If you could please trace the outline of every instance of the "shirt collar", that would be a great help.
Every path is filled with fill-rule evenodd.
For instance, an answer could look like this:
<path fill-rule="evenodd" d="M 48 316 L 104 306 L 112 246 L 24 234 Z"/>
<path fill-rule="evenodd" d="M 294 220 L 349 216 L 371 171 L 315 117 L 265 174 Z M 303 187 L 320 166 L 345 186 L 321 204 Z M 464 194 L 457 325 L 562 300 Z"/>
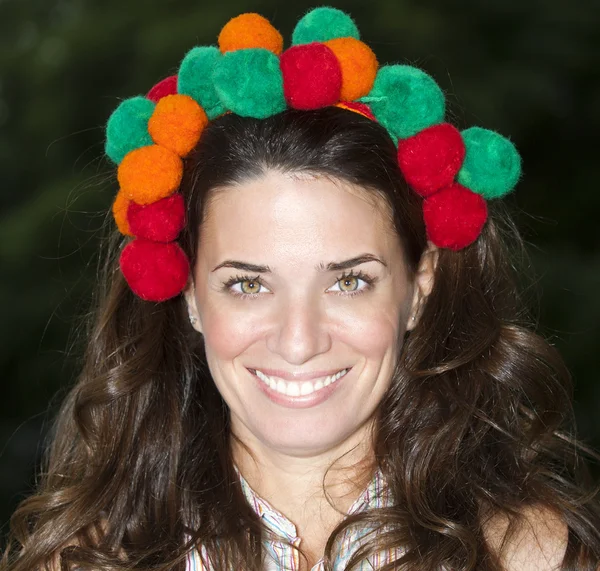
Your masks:
<path fill-rule="evenodd" d="M 285 516 L 254 491 L 236 467 L 237 472 L 243 493 L 249 504 L 270 530 L 276 534 L 285 537 L 292 543 L 298 540 L 296 526 Z M 348 511 L 348 516 L 372 509 L 387 507 L 392 504 L 391 494 L 386 484 L 381 470 L 378 468 L 368 485 L 361 495 L 357 498 Z"/>

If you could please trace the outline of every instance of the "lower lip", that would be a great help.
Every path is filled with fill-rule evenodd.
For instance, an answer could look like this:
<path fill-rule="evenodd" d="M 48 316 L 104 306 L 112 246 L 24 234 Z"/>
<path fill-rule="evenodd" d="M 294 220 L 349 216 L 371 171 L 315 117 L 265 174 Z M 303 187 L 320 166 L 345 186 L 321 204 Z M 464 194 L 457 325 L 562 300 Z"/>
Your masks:
<path fill-rule="evenodd" d="M 327 400 L 337 389 L 348 376 L 352 370 L 350 367 L 346 374 L 326 387 L 307 395 L 297 396 L 290 396 L 282 394 L 272 389 L 267 385 L 253 373 L 249 371 L 261 391 L 274 403 L 287 408 L 308 408 L 316 406 Z"/>

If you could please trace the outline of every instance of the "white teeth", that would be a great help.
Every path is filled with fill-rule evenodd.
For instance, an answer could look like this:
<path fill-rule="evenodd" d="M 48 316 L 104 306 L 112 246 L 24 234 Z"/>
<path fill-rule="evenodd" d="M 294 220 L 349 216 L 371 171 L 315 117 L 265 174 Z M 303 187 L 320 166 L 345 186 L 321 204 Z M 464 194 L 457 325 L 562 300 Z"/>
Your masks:
<path fill-rule="evenodd" d="M 270 378 L 263 374 L 261 371 L 257 370 L 255 372 L 256 374 L 261 380 L 267 384 L 271 383 L 270 382 Z"/>
<path fill-rule="evenodd" d="M 270 377 L 258 370 L 255 371 L 257 377 L 273 390 L 281 394 L 289 396 L 303 396 L 308 395 L 323 388 L 328 386 L 336 381 L 347 373 L 349 369 L 345 369 L 335 374 L 322 379 L 317 380 L 313 382 L 309 381 L 305 381 L 301 383 L 297 382 L 286 382 L 285 380 L 275 377 Z"/>
<path fill-rule="evenodd" d="M 300 396 L 300 389 L 298 384 L 296 383 L 288 383 L 286 393 L 289 396 Z"/>
<path fill-rule="evenodd" d="M 311 394 L 315 390 L 311 382 L 305 381 L 307 382 L 303 382 L 300 388 L 300 395 L 304 396 L 305 395 Z"/>

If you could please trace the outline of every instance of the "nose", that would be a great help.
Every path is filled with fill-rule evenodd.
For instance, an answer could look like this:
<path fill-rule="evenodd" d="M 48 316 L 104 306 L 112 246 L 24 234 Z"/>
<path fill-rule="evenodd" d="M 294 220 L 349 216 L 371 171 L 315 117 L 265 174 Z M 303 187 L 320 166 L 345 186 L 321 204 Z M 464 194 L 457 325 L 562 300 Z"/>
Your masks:
<path fill-rule="evenodd" d="M 328 352 L 331 347 L 331 337 L 327 325 L 327 317 L 324 310 L 316 300 L 308 298 L 301 299 L 296 298 L 287 300 L 276 309 L 277 314 L 273 318 L 274 325 L 267 341 L 267 346 L 270 351 L 280 356 L 287 362 L 294 365 L 301 365 L 317 355 Z"/>

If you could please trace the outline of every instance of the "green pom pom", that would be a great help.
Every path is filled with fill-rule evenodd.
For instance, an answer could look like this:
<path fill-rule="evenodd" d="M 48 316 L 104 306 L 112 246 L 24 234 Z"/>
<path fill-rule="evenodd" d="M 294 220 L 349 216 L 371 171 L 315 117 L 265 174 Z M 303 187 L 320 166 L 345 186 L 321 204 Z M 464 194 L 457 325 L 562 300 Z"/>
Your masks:
<path fill-rule="evenodd" d="M 386 128 L 396 143 L 398 139 L 409 138 L 425 128 L 444 122 L 445 102 L 443 93 L 433 78 L 418 68 L 405 65 L 391 65 L 381 67 L 378 72 L 371 93 L 358 100 L 369 105 L 378 122 Z"/>
<path fill-rule="evenodd" d="M 466 148 L 465 159 L 457 177 L 457 181 L 464 186 L 488 199 L 497 198 L 511 191 L 517 183 L 521 173 L 521 157 L 512 142 L 496 132 L 478 127 L 473 127 L 461 132 Z"/>
<path fill-rule="evenodd" d="M 222 54 L 216 46 L 199 46 L 191 49 L 183 59 L 178 72 L 178 93 L 188 95 L 194 99 L 204 110 L 210 120 L 228 111 L 219 98 L 212 81 L 212 76 L 215 65 L 221 58 Z"/>
<path fill-rule="evenodd" d="M 313 42 L 324 42 L 332 39 L 348 37 L 352 37 L 358 40 L 360 36 L 357 26 L 349 15 L 338 9 L 330 7 L 319 7 L 308 12 L 297 24 L 292 35 L 292 45 L 306 44 Z"/>
<path fill-rule="evenodd" d="M 279 57 L 271 51 L 261 48 L 253 48 L 226 52 L 217 63 L 213 72 L 213 81 L 217 92 L 221 100 L 227 108 L 238 115 L 263 119 L 286 109 L 286 104 L 283 87 L 283 79 L 279 63 Z"/>
<path fill-rule="evenodd" d="M 125 155 L 134 149 L 153 144 L 153 140 L 148 132 L 148 121 L 154 112 L 155 104 L 141 95 L 122 101 L 109 118 L 106 129 L 106 135 L 105 152 L 109 158 L 117 164 L 121 162 Z"/>

